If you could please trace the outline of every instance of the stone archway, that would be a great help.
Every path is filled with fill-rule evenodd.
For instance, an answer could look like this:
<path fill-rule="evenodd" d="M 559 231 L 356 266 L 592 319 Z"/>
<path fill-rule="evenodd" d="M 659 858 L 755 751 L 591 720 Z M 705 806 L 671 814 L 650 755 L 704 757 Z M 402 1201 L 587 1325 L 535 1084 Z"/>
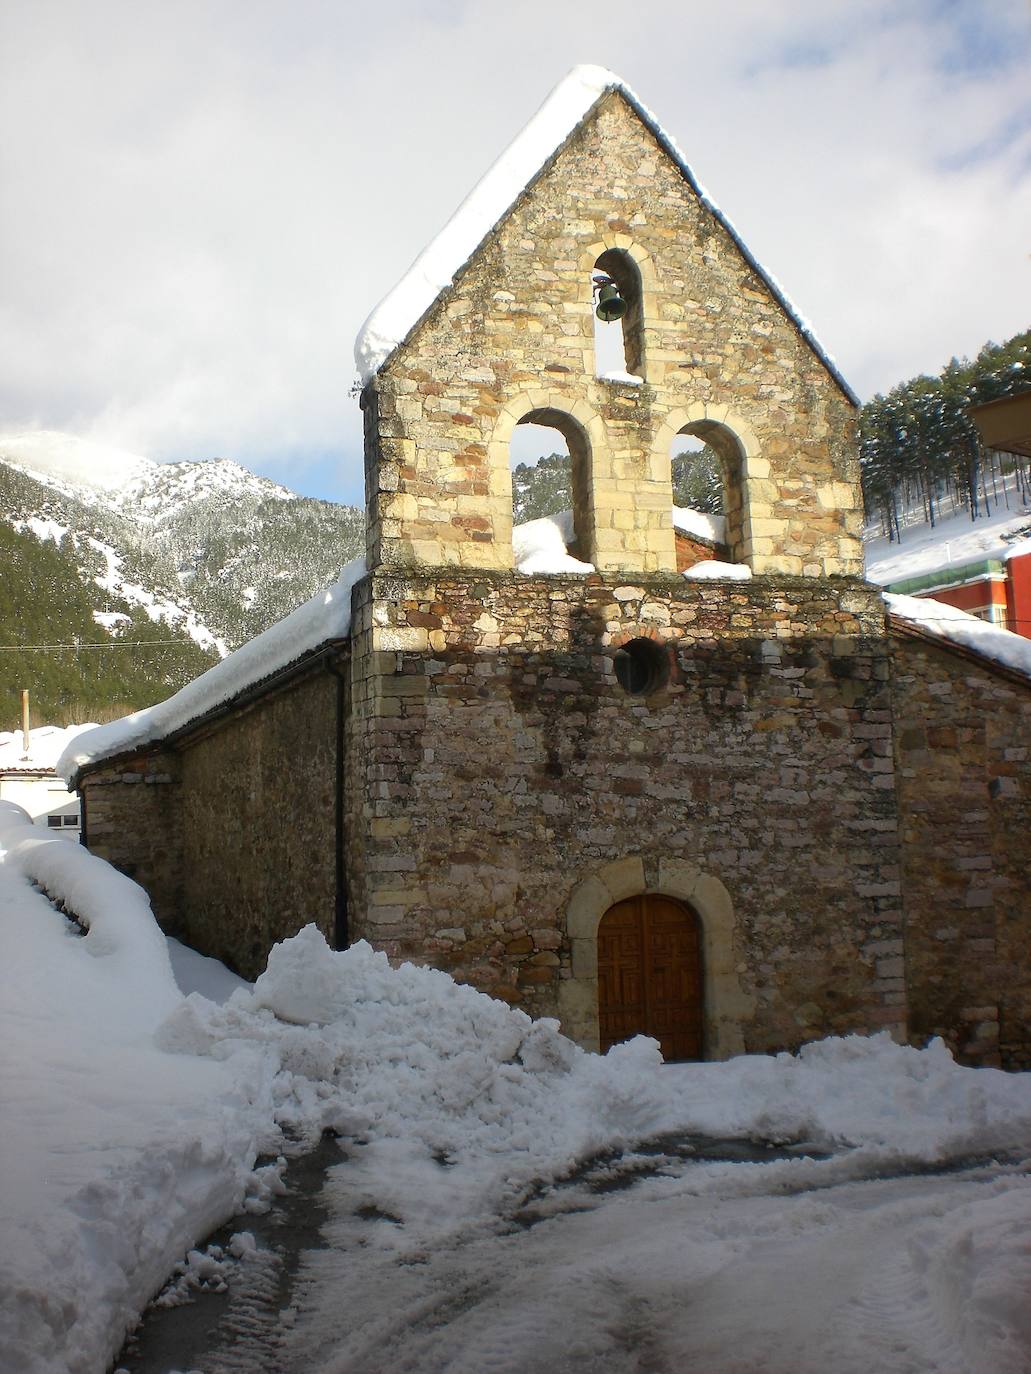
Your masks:
<path fill-rule="evenodd" d="M 572 951 L 572 977 L 562 980 L 559 993 L 559 1013 L 564 1033 L 588 1049 L 598 1050 L 600 1042 L 598 1008 L 598 929 L 604 915 L 619 901 L 643 894 L 665 895 L 688 904 L 700 919 L 702 944 L 705 1054 L 707 1059 L 724 1059 L 744 1051 L 744 1028 L 754 1013 L 755 999 L 742 990 L 736 969 L 734 949 L 736 922 L 731 897 L 721 880 L 688 862 L 667 857 L 647 867 L 656 871 L 648 874 L 642 856 L 630 856 L 601 866 L 576 884 L 567 906 L 566 923 Z"/>
<path fill-rule="evenodd" d="M 747 564 L 754 572 L 783 571 L 774 558 L 775 542 L 771 534 L 771 519 L 778 489 L 770 479 L 770 462 L 762 455 L 756 434 L 744 418 L 723 404 L 697 401 L 669 413 L 656 432 L 652 449 L 654 461 L 669 464 L 672 442 L 677 435 L 686 433 L 703 439 L 717 451 L 724 471 L 724 497 L 727 521 L 727 541 L 732 561 Z"/>

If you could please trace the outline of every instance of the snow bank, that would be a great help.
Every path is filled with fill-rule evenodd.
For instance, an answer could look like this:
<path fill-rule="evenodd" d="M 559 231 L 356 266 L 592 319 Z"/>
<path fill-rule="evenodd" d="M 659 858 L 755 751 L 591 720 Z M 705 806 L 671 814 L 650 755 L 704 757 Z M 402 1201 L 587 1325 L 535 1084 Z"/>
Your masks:
<path fill-rule="evenodd" d="M 501 1209 L 533 1181 L 561 1175 L 587 1156 L 669 1130 L 811 1142 L 820 1148 L 863 1150 L 864 1159 L 940 1162 L 972 1154 L 1031 1149 L 1031 1076 L 959 1068 L 940 1041 L 922 1051 L 897 1045 L 886 1035 L 827 1040 L 796 1055 L 747 1056 L 722 1064 L 663 1065 L 656 1042 L 640 1037 L 599 1056 L 588 1054 L 562 1036 L 553 1020 L 532 1021 L 526 1014 L 456 983 L 444 972 L 407 965 L 394 969 L 365 943 L 334 953 L 313 926 L 276 947 L 252 992 L 236 992 L 222 1008 L 192 996 L 177 1008 L 158 1033 L 161 1046 L 184 1054 L 220 1057 L 229 1045 L 256 1044 L 269 1056 L 276 1121 L 282 1128 L 313 1140 L 327 1127 L 366 1144 L 362 1175 L 386 1211 L 433 1226 L 424 1201 L 445 1160 L 449 1164 L 447 1225 L 460 1208 Z"/>
<path fill-rule="evenodd" d="M 553 516 L 547 516 L 515 526 L 513 530 L 513 551 L 516 570 L 526 575 L 573 573 L 585 573 L 593 571 L 595 565 L 577 560 L 567 553 L 567 545 L 575 538 L 572 511 L 564 511 Z"/>
<path fill-rule="evenodd" d="M 958 1068 L 939 1041 L 922 1051 L 897 1046 L 885 1035 L 827 1040 L 793 1055 L 743 1057 L 724 1064 L 662 1065 L 656 1042 L 640 1037 L 599 1057 L 578 1049 L 548 1020 L 537 1021 L 432 969 L 391 965 L 365 943 L 334 953 L 313 926 L 275 947 L 254 988 L 238 988 L 221 1007 L 196 993 L 169 1005 L 155 998 L 148 1018 L 114 959 L 99 959 L 12 866 L 10 850 L 0 865 L 0 1021 L 5 1129 L 0 1144 L 4 1245 L 0 1258 L 0 1347 L 19 1374 L 102 1369 L 140 1308 L 187 1252 L 239 1207 L 248 1188 L 262 1196 L 279 1185 L 276 1165 L 252 1172 L 256 1151 L 276 1154 L 329 1128 L 347 1138 L 348 1161 L 340 1167 L 341 1227 L 364 1205 L 400 1224 L 380 1226 L 378 1243 L 424 1255 L 456 1231 L 495 1231 L 502 1216 L 547 1180 L 564 1176 L 592 1156 L 668 1130 L 798 1141 L 845 1153 L 826 1163 L 791 1160 L 760 1169 L 810 1170 L 804 1186 L 819 1186 L 819 1169 L 840 1182 L 857 1157 L 856 1174 L 909 1161 L 942 1163 L 976 1154 L 1031 1150 L 1031 1076 Z M 107 890 L 114 922 L 134 900 L 124 885 Z M 702 1171 L 692 1189 L 705 1191 L 730 1165 Z M 17 846 L 23 823 L 6 813 L 2 833 Z"/>
<path fill-rule="evenodd" d="M 203 955 L 172 937 L 166 937 L 166 946 L 176 984 L 183 996 L 196 992 L 216 1003 L 224 1003 L 237 989 L 249 989 L 251 984 L 230 970 L 219 960 Z"/>
<path fill-rule="evenodd" d="M 684 570 L 683 577 L 689 580 L 731 580 L 740 581 L 752 579 L 752 569 L 744 564 L 736 564 L 715 560 L 703 560 Z"/>
<path fill-rule="evenodd" d="M 168 1013 L 179 998 L 164 938 L 154 919 L 149 899 L 143 888 L 80 845 L 67 843 L 60 835 L 42 831 L 15 805 L 0 801 L 0 849 L 5 867 L 19 873 L 42 889 L 51 900 L 60 906 L 88 932 L 82 944 L 87 953 L 105 962 L 105 976 L 127 1004 L 131 1003 L 144 1023 L 150 1023 Z"/>
<path fill-rule="evenodd" d="M 154 1028 L 179 1001 L 159 935 L 135 885 L 109 870 L 110 883 L 97 879 L 98 859 L 76 872 L 68 856 L 92 857 L 61 840 L 23 848 L 17 820 L 5 809 L 0 842 L 0 936 L 0 1095 L 5 1113 L 0 1147 L 0 1366 L 22 1374 L 96 1374 L 107 1367 L 139 1312 L 190 1246 L 239 1209 L 268 1112 L 262 1092 L 262 1061 L 252 1050 L 226 1054 L 226 1064 L 162 1053 L 154 1044 Z M 92 908 L 91 931 L 84 939 L 23 874 L 23 868 Z"/>
<path fill-rule="evenodd" d="M 572 133 L 606 91 L 619 89 L 676 163 L 695 193 L 734 239 L 749 264 L 764 279 L 814 351 L 826 365 L 847 395 L 859 404 L 834 363 L 815 338 L 811 327 L 773 277 L 760 266 L 728 219 L 697 180 L 675 142 L 621 77 L 599 66 L 578 65 L 554 89 L 539 110 L 483 177 L 447 224 L 410 267 L 402 279 L 374 309 L 356 337 L 355 360 L 363 384 L 371 378 L 454 278 L 480 244 L 535 176 Z"/>
<path fill-rule="evenodd" d="M 364 559 L 358 558 L 344 568 L 338 581 L 224 659 L 164 702 L 96 728 L 76 738 L 60 756 L 56 770 L 69 782 L 83 765 L 126 752 L 163 738 L 331 640 L 346 638 L 350 628 L 352 586 L 365 574 Z"/>
<path fill-rule="evenodd" d="M 884 600 L 891 615 L 943 640 L 965 647 L 994 662 L 1031 676 L 1031 640 L 989 623 L 948 604 L 929 598 L 883 593 Z"/>
<path fill-rule="evenodd" d="M 710 542 L 720 544 L 725 543 L 725 517 L 698 511 L 692 508 L 685 508 L 674 506 L 672 510 L 672 519 L 674 528 L 688 535 Z"/>

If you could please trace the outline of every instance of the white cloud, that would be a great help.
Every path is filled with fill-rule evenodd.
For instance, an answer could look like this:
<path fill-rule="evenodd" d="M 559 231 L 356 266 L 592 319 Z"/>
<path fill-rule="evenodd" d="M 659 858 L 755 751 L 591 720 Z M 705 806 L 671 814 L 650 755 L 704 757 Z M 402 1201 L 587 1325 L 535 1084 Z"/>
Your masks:
<path fill-rule="evenodd" d="M 377 10 L 309 0 L 35 3 L 7 8 L 0 43 L 0 117 L 8 131 L 0 161 L 0 415 L 7 428 L 34 422 L 75 429 L 161 457 L 222 453 L 295 482 L 308 459 L 340 453 L 340 495 L 360 497 L 360 423 L 350 388 L 352 339 L 362 320 L 570 65 L 593 60 L 618 70 L 658 114 L 762 261 L 781 279 L 862 395 L 1028 326 L 1031 110 L 1026 91 L 1031 24 L 1024 0 L 1002 0 L 976 11 L 928 0 L 737 0 L 719 9 L 655 0 L 632 13 L 614 0 L 521 0 L 518 7 L 398 0 Z"/>

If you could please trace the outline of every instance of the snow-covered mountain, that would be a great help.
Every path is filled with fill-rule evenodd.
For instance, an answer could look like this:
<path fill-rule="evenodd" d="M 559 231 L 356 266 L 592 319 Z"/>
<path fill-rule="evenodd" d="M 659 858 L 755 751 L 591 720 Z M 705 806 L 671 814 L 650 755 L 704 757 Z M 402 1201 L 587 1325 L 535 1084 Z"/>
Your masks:
<path fill-rule="evenodd" d="M 0 435 L 0 533 L 6 567 L 0 570 L 0 643 L 29 643 L 27 625 L 33 623 L 32 639 L 61 644 L 83 638 L 82 617 L 88 620 L 91 640 L 137 640 L 141 633 L 191 641 L 202 654 L 182 656 L 183 670 L 160 681 L 175 688 L 215 658 L 254 636 L 326 586 L 364 545 L 362 511 L 301 496 L 228 460 L 164 463 L 53 431 Z M 40 583 L 47 583 L 46 615 L 40 619 Z M 66 613 L 72 605 L 79 607 L 75 625 Z M 33 676 L 27 659 L 20 676 Z"/>

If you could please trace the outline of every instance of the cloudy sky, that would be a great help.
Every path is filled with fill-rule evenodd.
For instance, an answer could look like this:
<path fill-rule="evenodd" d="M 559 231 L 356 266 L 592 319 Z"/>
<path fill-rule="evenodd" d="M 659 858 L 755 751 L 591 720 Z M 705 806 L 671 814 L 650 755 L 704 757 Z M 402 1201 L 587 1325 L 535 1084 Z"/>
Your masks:
<path fill-rule="evenodd" d="M 310 494 L 361 499 L 360 431 L 351 346 L 362 321 L 568 69 L 580 61 L 608 65 L 628 81 L 675 137 L 699 176 L 763 263 L 779 278 L 862 397 L 1031 326 L 1031 6 L 1027 0 L 652 0 L 381 0 L 27 0 L 2 6 L 0 52 L 0 431 L 44 425 L 107 441 L 160 459 L 227 456 Z"/>

